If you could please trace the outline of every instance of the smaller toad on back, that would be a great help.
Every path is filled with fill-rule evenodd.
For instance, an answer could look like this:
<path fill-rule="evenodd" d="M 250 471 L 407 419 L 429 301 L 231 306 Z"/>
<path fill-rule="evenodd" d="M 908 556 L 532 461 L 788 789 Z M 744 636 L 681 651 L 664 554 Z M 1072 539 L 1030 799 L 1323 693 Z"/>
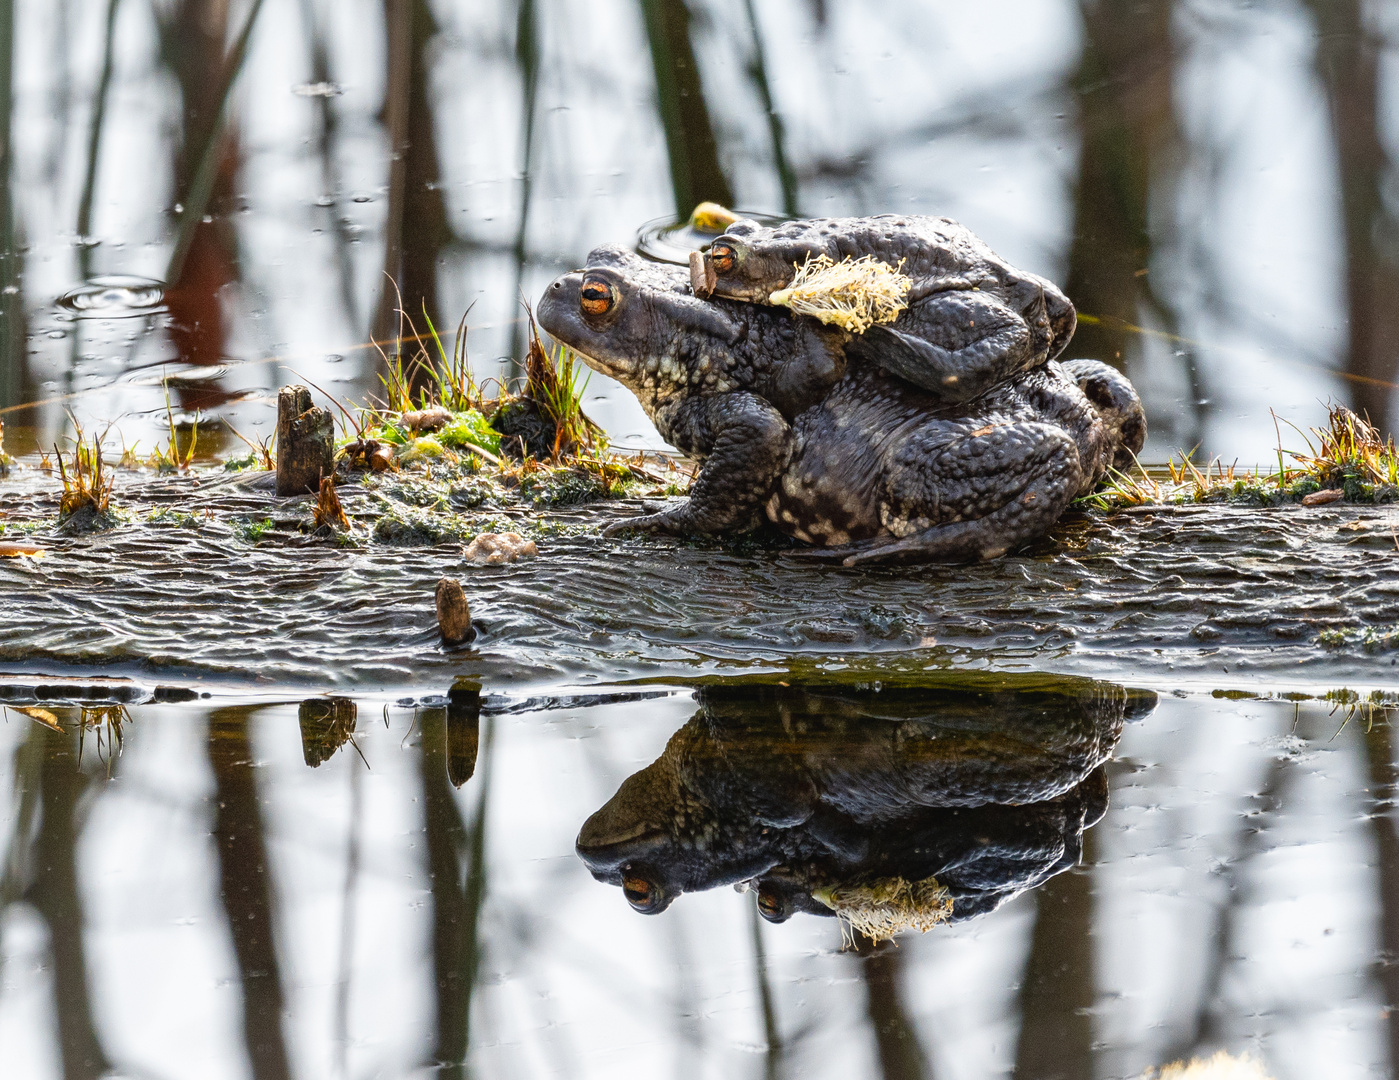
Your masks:
<path fill-rule="evenodd" d="M 846 349 L 950 402 L 968 402 L 1011 376 L 1055 358 L 1067 344 L 1077 322 L 1073 305 L 1053 283 L 1010 266 L 969 230 L 950 219 L 921 216 L 880 215 L 872 217 L 795 220 L 771 227 L 740 219 L 712 242 L 707 252 L 691 255 L 691 275 L 694 294 L 768 304 L 772 293 L 788 287 L 804 262 L 823 255 L 834 261 L 871 256 L 912 279 L 905 310 L 891 324 L 874 326 L 849 342 Z"/>

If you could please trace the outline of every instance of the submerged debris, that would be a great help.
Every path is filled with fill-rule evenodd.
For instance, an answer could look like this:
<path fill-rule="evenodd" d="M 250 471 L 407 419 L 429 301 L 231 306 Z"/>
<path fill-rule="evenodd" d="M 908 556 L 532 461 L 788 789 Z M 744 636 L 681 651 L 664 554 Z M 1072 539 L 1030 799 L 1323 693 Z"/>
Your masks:
<path fill-rule="evenodd" d="M 437 582 L 435 593 L 436 611 L 439 629 L 444 643 L 451 645 L 461 644 L 474 636 L 469 606 L 460 582 L 444 577 Z"/>
<path fill-rule="evenodd" d="M 523 557 L 538 556 L 538 549 L 535 541 L 526 539 L 513 531 L 501 534 L 484 533 L 474 539 L 463 552 L 466 561 L 480 565 L 497 565 L 516 562 Z"/>
<path fill-rule="evenodd" d="M 893 322 L 906 307 L 911 280 L 896 268 L 870 256 L 836 262 L 824 254 L 807 260 L 800 266 L 790 286 L 772 293 L 768 301 L 774 305 L 787 306 L 796 314 L 812 316 L 827 324 L 835 324 L 854 334 L 862 334 L 874 324 Z"/>
<path fill-rule="evenodd" d="M 1188 1062 L 1176 1062 L 1162 1067 L 1159 1071 L 1150 1070 L 1142 1076 L 1141 1080 L 1272 1080 L 1261 1064 L 1249 1056 L 1236 1057 L 1222 1050 L 1208 1058 L 1194 1058 Z"/>

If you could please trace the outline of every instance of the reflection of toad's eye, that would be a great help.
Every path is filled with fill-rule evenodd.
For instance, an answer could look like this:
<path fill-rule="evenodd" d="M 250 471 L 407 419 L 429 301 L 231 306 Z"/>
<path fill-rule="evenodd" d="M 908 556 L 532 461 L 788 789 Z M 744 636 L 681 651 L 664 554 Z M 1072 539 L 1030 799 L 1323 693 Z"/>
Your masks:
<path fill-rule="evenodd" d="M 660 911 L 665 905 L 664 891 L 659 886 L 640 877 L 628 875 L 624 877 L 622 882 L 624 895 L 631 907 L 640 913 L 651 914 Z"/>
<path fill-rule="evenodd" d="M 735 250 L 727 244 L 715 243 L 710 250 L 711 263 L 717 273 L 728 273 L 733 269 L 735 260 Z"/>
<path fill-rule="evenodd" d="M 760 915 L 766 920 L 772 922 L 782 922 L 790 917 L 791 911 L 782 895 L 766 886 L 760 886 L 757 891 L 757 907 Z"/>
<path fill-rule="evenodd" d="M 585 280 L 581 289 L 581 308 L 585 314 L 597 316 L 604 315 L 612 308 L 615 301 L 614 291 L 607 282 L 595 280 Z"/>

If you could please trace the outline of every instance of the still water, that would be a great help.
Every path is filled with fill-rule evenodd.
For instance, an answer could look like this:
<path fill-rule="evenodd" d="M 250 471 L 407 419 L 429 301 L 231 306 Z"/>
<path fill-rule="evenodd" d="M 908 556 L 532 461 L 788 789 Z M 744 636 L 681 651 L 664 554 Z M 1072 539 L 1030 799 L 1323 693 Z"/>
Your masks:
<path fill-rule="evenodd" d="M 1034 676 L 872 684 L 740 680 L 528 699 L 465 683 L 417 698 L 135 705 L 124 712 L 42 706 L 67 733 L 10 709 L 1 730 L 9 839 L 0 1026 L 9 1076 L 130 1076 L 605 1076 L 625 1072 L 702 1077 L 835 1075 L 892 1077 L 1133 1076 L 1150 1065 L 1219 1046 L 1252 1051 L 1279 1077 L 1384 1077 L 1396 1033 L 1390 956 L 1399 853 L 1391 816 L 1394 707 L 1146 691 L 1100 682 Z M 809 896 L 814 886 L 932 874 L 947 891 L 941 924 L 878 948 L 842 946 L 851 933 Z M 652 917 L 631 911 L 609 868 L 621 860 L 670 904 Z M 113 722 L 125 746 L 110 757 Z M 73 729 L 87 723 L 81 757 Z"/>
<path fill-rule="evenodd" d="M 1319 628 L 1396 622 L 1390 520 L 1301 516 L 1076 520 L 1030 553 L 970 569 L 822 573 L 770 551 L 681 546 L 645 564 L 580 521 L 538 563 L 463 573 L 459 548 L 242 547 L 228 527 L 134 528 L 95 539 L 45 538 L 50 558 L 0 562 L 0 1072 L 16 1077 L 680 1077 L 1116 1078 L 1217 1048 L 1253 1053 L 1276 1078 L 1393 1076 L 1399 1048 L 1399 843 L 1395 830 L 1394 653 L 1318 646 Z M 1060 282 L 1083 316 L 1071 353 L 1119 363 L 1141 390 L 1151 426 L 1145 461 L 1198 445 L 1197 458 L 1268 464 L 1304 430 L 1334 399 L 1395 427 L 1399 305 L 1395 5 L 1381 2 L 764 0 L 0 0 L 0 422 L 21 467 L 0 483 L 0 518 L 55 489 L 34 458 L 82 423 L 115 457 L 198 417 L 200 457 L 236 454 L 273 430 L 275 388 L 299 380 L 351 401 L 375 391 L 396 302 L 449 328 L 466 312 L 476 376 L 510 379 L 524 339 L 520 305 L 600 243 L 633 243 L 648 223 L 680 220 L 703 198 L 774 216 L 911 212 L 958 218 L 1012 263 Z M 441 573 L 464 575 L 482 635 L 468 654 L 438 648 L 428 599 Z M 662 445 L 629 393 L 594 374 L 586 406 L 620 448 Z M 123 473 L 136 501 L 194 509 L 189 487 Z M 855 931 L 897 917 L 932 926 L 879 945 Z"/>

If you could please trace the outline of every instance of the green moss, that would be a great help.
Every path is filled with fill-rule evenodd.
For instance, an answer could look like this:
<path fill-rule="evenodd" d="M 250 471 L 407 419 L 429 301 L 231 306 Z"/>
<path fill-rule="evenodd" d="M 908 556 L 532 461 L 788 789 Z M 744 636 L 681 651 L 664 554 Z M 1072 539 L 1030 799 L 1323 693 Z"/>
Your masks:
<path fill-rule="evenodd" d="M 185 528 L 198 528 L 203 521 L 197 515 L 180 511 L 170 507 L 159 507 L 148 514 L 146 519 L 148 523 L 159 526 Z"/>
<path fill-rule="evenodd" d="M 241 539 L 249 543 L 256 543 L 264 538 L 274 527 L 273 521 L 269 518 L 256 521 L 248 520 L 234 521 L 233 526 L 236 535 Z"/>
<path fill-rule="evenodd" d="M 490 424 L 484 415 L 475 408 L 454 415 L 454 419 L 438 431 L 437 438 L 445 446 L 456 448 L 475 446 L 495 455 L 499 454 L 499 434 Z"/>
<path fill-rule="evenodd" d="M 1391 626 L 1347 628 L 1335 628 L 1322 631 L 1317 638 L 1318 643 L 1329 648 L 1343 648 L 1357 645 L 1367 652 L 1376 652 L 1399 649 L 1399 623 Z"/>
<path fill-rule="evenodd" d="M 224 462 L 223 467 L 226 472 L 239 472 L 257 466 L 259 462 L 259 458 L 257 454 L 251 451 L 240 458 L 230 458 Z"/>
<path fill-rule="evenodd" d="M 468 529 L 465 522 L 455 515 L 442 513 L 434 514 L 406 506 L 394 506 L 376 521 L 373 532 L 374 540 L 381 543 L 399 546 L 432 546 L 442 543 L 462 540 Z"/>

